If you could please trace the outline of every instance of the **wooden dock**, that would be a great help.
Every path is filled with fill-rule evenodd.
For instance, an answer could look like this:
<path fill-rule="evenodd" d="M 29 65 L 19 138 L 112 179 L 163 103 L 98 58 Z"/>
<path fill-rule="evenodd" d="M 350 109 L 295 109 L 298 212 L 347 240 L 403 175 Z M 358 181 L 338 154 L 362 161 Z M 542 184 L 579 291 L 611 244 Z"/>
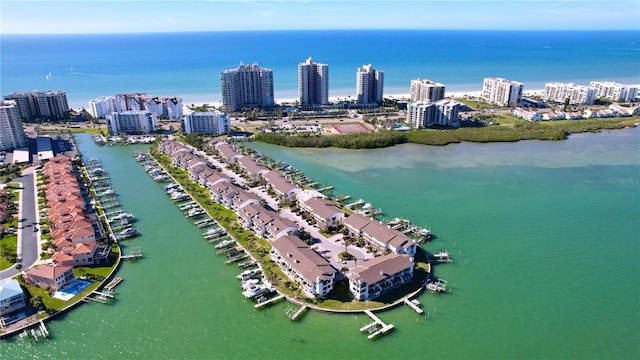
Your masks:
<path fill-rule="evenodd" d="M 374 339 L 381 335 L 385 334 L 394 328 L 394 324 L 386 324 L 369 310 L 364 311 L 373 321 L 373 322 L 360 328 L 359 332 L 369 332 L 368 339 Z"/>
<path fill-rule="evenodd" d="M 116 277 L 103 288 L 109 291 L 114 291 L 112 290 L 124 280 L 120 277 Z"/>
<path fill-rule="evenodd" d="M 281 294 L 275 297 L 269 299 L 265 301 L 255 304 L 254 307 L 258 309 L 277 302 L 285 298 L 285 296 Z"/>
<path fill-rule="evenodd" d="M 137 248 L 132 248 L 129 255 L 121 255 L 121 259 L 124 260 L 136 260 L 143 257 L 143 254 L 140 247 L 135 247 Z"/>
<path fill-rule="evenodd" d="M 423 314 L 423 310 L 419 307 L 420 303 L 417 299 L 412 300 L 406 299 L 404 301 L 405 303 L 419 314 Z"/>
<path fill-rule="evenodd" d="M 290 320 L 292 321 L 296 321 L 308 308 L 307 305 L 304 305 L 301 307 L 290 316 Z"/>

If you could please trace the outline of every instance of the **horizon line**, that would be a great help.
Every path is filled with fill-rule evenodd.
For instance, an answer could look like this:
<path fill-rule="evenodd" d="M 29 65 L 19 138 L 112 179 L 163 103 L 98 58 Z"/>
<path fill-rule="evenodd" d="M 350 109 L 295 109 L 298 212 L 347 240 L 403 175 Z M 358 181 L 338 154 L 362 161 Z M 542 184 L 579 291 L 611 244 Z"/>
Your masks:
<path fill-rule="evenodd" d="M 325 29 L 319 28 L 317 29 L 252 29 L 230 30 L 184 30 L 162 31 L 129 31 L 107 32 L 67 32 L 53 33 L 49 32 L 45 33 L 36 32 L 30 33 L 11 33 L 1 32 L 0 36 L 11 35 L 23 36 L 28 35 L 53 36 L 58 35 L 113 35 L 136 34 L 162 34 L 195 33 L 221 33 L 244 32 L 292 32 L 315 31 L 443 31 L 459 31 L 498 32 L 599 32 L 634 31 L 640 31 L 640 28 L 610 29 L 529 29 L 525 28 L 519 29 L 502 29 L 498 28 L 494 29 L 478 28 L 445 28 L 441 29 L 419 28 L 353 28 Z"/>

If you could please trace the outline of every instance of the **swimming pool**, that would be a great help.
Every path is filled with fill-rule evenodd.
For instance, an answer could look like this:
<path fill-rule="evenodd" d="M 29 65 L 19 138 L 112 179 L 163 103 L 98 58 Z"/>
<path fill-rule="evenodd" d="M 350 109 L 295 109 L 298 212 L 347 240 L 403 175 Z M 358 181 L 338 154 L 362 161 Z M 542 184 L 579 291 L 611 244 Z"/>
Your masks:
<path fill-rule="evenodd" d="M 66 301 L 70 300 L 72 298 L 91 284 L 92 282 L 78 279 L 74 279 L 70 284 L 63 288 L 58 291 L 54 292 L 51 296 L 52 297 Z"/>

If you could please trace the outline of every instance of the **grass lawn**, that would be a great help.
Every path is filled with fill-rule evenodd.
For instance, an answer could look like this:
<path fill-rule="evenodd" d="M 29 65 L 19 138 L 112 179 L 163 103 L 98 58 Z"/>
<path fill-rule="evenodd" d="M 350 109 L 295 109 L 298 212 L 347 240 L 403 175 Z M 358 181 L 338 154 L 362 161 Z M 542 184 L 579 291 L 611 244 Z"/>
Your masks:
<path fill-rule="evenodd" d="M 0 270 L 6 269 L 10 267 L 15 263 L 17 248 L 17 235 L 13 234 L 9 234 L 0 240 Z"/>

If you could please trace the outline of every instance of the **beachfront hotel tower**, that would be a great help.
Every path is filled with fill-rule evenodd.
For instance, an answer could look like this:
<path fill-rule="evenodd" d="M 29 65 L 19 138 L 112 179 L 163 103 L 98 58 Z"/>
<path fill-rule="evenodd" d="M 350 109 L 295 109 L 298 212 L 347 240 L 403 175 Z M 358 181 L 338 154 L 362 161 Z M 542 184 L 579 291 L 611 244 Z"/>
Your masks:
<path fill-rule="evenodd" d="M 592 81 L 589 85 L 597 90 L 596 97 L 599 98 L 603 98 L 615 101 L 628 102 L 635 101 L 638 95 L 638 87 L 634 85 L 635 86 L 621 84 L 614 81 Z"/>
<path fill-rule="evenodd" d="M 194 112 L 185 116 L 182 120 L 182 130 L 183 134 L 188 134 L 192 133 L 218 136 L 229 133 L 230 125 L 229 117 L 225 114 L 221 112 Z"/>
<path fill-rule="evenodd" d="M 298 64 L 298 76 L 299 98 L 300 105 L 327 105 L 329 102 L 328 98 L 329 80 L 329 69 L 327 64 L 314 63 L 312 58 L 310 56 L 306 61 Z"/>
<path fill-rule="evenodd" d="M 458 114 L 460 110 L 461 104 L 455 101 L 448 99 L 444 99 L 435 102 L 428 100 L 412 102 L 408 105 L 406 123 L 417 129 L 423 128 L 436 125 L 451 127 L 459 127 L 459 118 Z"/>
<path fill-rule="evenodd" d="M 411 102 L 428 100 L 433 101 L 437 101 L 443 99 L 445 96 L 445 86 L 440 83 L 436 83 L 430 80 L 422 79 L 416 79 L 411 81 L 410 90 L 410 100 Z"/>
<path fill-rule="evenodd" d="M 496 104 L 500 106 L 515 106 L 522 102 L 523 87 L 522 83 L 501 78 L 485 78 L 483 84 L 482 99 L 490 103 Z"/>
<path fill-rule="evenodd" d="M 110 130 L 113 135 L 126 134 L 133 134 L 137 135 L 142 134 L 149 134 L 157 130 L 158 123 L 156 114 L 148 111 L 125 111 L 123 112 L 115 112 L 111 114 L 109 121 Z"/>
<path fill-rule="evenodd" d="M 69 108 L 66 92 L 58 90 L 54 91 L 39 91 L 35 90 L 28 92 L 16 92 L 3 97 L 6 100 L 15 100 L 22 119 L 44 118 L 57 119 L 61 119 L 68 116 Z"/>
<path fill-rule="evenodd" d="M 365 65 L 357 69 L 357 86 L 356 91 L 358 104 L 381 104 L 383 100 L 383 95 L 384 75 L 383 71 L 375 70 L 371 64 Z"/>
<path fill-rule="evenodd" d="M 111 96 L 103 96 L 88 101 L 88 110 L 91 115 L 95 118 L 106 119 L 111 113 L 116 111 L 115 98 Z"/>
<path fill-rule="evenodd" d="M 0 151 L 9 150 L 24 147 L 28 144 L 25 135 L 19 110 L 16 101 L 12 100 L 0 100 Z"/>
<path fill-rule="evenodd" d="M 261 68 L 256 62 L 252 65 L 245 65 L 241 62 L 237 69 L 229 69 L 222 71 L 220 76 L 221 86 L 222 104 L 225 111 L 230 112 L 240 111 L 244 108 L 267 108 L 274 105 L 273 76 L 273 71 L 268 68 Z"/>
<path fill-rule="evenodd" d="M 545 84 L 543 99 L 554 101 L 558 103 L 563 103 L 568 99 L 569 104 L 576 105 L 585 105 L 593 103 L 597 92 L 596 88 L 582 85 L 577 85 L 573 83 L 561 83 L 555 82 Z"/>

